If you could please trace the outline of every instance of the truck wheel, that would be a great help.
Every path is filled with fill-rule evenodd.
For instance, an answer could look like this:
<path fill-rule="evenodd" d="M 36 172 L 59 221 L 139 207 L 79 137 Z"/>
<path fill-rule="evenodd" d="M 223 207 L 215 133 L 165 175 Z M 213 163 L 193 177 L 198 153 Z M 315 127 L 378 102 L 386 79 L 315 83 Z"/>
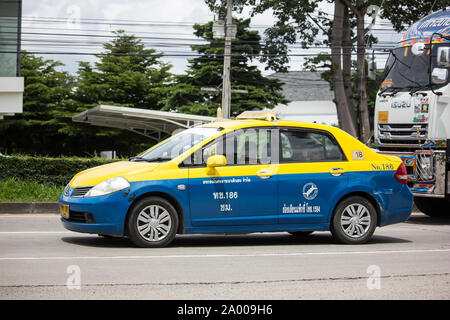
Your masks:
<path fill-rule="evenodd" d="M 377 216 L 375 208 L 369 200 L 360 196 L 350 196 L 342 201 L 336 206 L 330 228 L 333 235 L 336 240 L 342 243 L 349 244 L 359 244 L 366 243 L 372 236 L 377 225 Z"/>
<path fill-rule="evenodd" d="M 414 202 L 418 209 L 428 216 L 433 217 L 446 217 L 444 216 L 450 217 L 450 199 L 440 198 L 415 197 Z"/>
<path fill-rule="evenodd" d="M 175 208 L 165 199 L 158 197 L 150 197 L 141 200 L 135 205 L 129 215 L 127 226 L 128 236 L 135 245 L 142 247 L 154 248 L 167 246 L 174 238 L 178 229 L 178 216 Z"/>

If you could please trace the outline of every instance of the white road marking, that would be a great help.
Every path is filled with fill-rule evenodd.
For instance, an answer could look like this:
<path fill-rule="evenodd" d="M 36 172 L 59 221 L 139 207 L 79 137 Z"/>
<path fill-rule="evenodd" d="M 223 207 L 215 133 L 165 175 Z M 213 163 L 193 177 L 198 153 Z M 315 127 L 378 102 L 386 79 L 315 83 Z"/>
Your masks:
<path fill-rule="evenodd" d="M 59 218 L 62 216 L 58 213 L 44 214 L 21 213 L 0 213 L 0 219 L 7 218 Z"/>
<path fill-rule="evenodd" d="M 9 232 L 0 232 L 0 235 L 4 235 L 21 234 L 73 234 L 73 232 L 67 231 L 18 231 L 14 232 L 13 231 Z"/>
<path fill-rule="evenodd" d="M 126 256 L 76 256 L 32 257 L 0 257 L 0 261 L 31 260 L 102 260 L 125 259 L 162 259 L 185 258 L 225 258 L 232 257 L 236 258 L 247 257 L 271 257 L 294 256 L 303 256 L 314 255 L 318 256 L 325 255 L 353 255 L 376 254 L 394 254 L 407 253 L 411 254 L 424 253 L 450 252 L 450 249 L 422 249 L 420 250 L 390 250 L 368 251 L 356 251 L 334 252 L 299 252 L 285 253 L 237 254 L 216 254 L 194 255 L 142 255 L 138 256 L 134 255 Z"/>

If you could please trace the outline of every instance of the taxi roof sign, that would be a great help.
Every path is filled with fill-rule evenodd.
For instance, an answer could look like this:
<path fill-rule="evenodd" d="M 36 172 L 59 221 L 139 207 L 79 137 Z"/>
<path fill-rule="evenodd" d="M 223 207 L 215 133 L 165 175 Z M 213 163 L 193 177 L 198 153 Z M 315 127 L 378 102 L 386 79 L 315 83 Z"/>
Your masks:
<path fill-rule="evenodd" d="M 236 119 L 240 120 L 247 119 L 257 120 L 276 121 L 276 119 L 277 121 L 275 109 L 270 111 L 245 111 L 236 117 Z"/>

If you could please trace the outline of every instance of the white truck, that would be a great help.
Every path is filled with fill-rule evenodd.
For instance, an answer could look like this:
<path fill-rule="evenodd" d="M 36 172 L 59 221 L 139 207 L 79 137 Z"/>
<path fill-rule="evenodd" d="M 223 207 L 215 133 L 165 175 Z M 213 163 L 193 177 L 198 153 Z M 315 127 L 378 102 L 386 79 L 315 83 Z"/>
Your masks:
<path fill-rule="evenodd" d="M 380 153 L 397 156 L 402 159 L 407 169 L 409 187 L 413 193 L 416 206 L 427 215 L 434 217 L 446 215 L 450 217 L 450 87 L 449 83 L 450 63 L 450 6 L 425 17 L 411 26 L 402 36 L 396 47 L 391 51 L 385 67 L 379 91 L 376 98 L 375 115 L 374 142 Z"/>

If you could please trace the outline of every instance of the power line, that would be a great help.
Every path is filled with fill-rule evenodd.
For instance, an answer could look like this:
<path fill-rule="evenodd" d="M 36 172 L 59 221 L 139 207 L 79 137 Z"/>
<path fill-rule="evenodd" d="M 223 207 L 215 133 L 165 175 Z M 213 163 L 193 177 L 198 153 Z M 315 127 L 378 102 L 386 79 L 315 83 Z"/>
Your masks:
<path fill-rule="evenodd" d="M 75 21 L 81 24 L 96 24 L 115 25 L 130 26 L 134 25 L 139 26 L 145 25 L 158 26 L 184 26 L 192 26 L 196 24 L 206 24 L 211 21 L 195 22 L 164 21 L 146 20 L 136 20 L 118 19 L 110 20 L 102 18 L 76 18 L 78 19 L 63 17 L 42 17 L 26 16 L 22 16 L 23 21 L 39 22 L 60 23 L 67 23 L 67 21 Z M 274 25 L 255 24 L 250 26 L 250 27 L 259 29 L 263 28 L 274 27 Z M 377 22 L 376 21 L 376 25 L 380 25 L 393 26 L 390 22 L 386 20 L 381 20 Z M 326 15 L 339 18 L 343 18 L 343 16 L 333 16 L 335 15 L 323 12 Z M 317 15 L 311 14 L 312 17 L 321 19 L 324 18 Z"/>
<path fill-rule="evenodd" d="M 139 53 L 91 53 L 83 52 L 53 51 L 55 52 L 47 51 L 26 51 L 26 53 L 35 54 L 43 54 L 66 55 L 84 55 L 107 56 L 131 56 L 142 57 L 159 56 L 162 54 L 160 53 L 145 54 Z M 228 56 L 240 58 L 241 57 L 310 57 L 320 55 L 318 54 L 291 54 L 271 54 L 264 53 L 260 54 L 232 54 Z M 171 53 L 169 54 L 161 53 L 165 56 L 173 56 L 196 57 L 201 57 L 205 54 L 201 54 Z M 17 53 L 17 51 L 0 50 L 0 53 Z M 226 56 L 223 54 L 213 54 L 217 58 Z M 358 53 L 353 53 L 350 55 L 356 56 Z M 328 56 L 331 56 L 335 54 L 329 53 Z M 387 52 L 385 53 L 379 53 L 382 54 L 390 54 Z"/>
<path fill-rule="evenodd" d="M 42 42 L 44 35 L 45 37 L 45 41 L 50 41 L 48 37 L 59 37 L 56 39 L 50 40 L 54 43 L 63 43 L 67 44 L 84 42 L 82 43 L 91 43 L 104 44 L 106 40 L 112 40 L 117 39 L 117 35 L 103 35 L 85 34 L 69 33 L 63 34 L 44 32 L 22 32 L 23 35 L 36 36 L 36 38 L 24 38 L 23 41 L 39 43 L 37 42 Z M 198 38 L 184 38 L 162 37 L 137 37 L 132 35 L 135 39 L 140 40 L 141 44 L 158 45 L 162 45 L 166 44 L 169 46 L 175 45 L 184 46 L 203 46 L 209 44 L 210 40 Z M 253 44 L 261 46 L 263 48 L 271 48 L 267 46 L 263 40 L 238 40 L 233 42 L 234 45 L 238 45 Z M 302 41 L 298 41 L 293 44 L 287 44 L 291 48 L 298 48 L 302 49 L 313 48 L 331 48 L 331 46 L 309 46 L 305 48 L 303 47 L 295 47 L 294 44 L 300 44 Z M 395 45 L 395 42 L 381 41 L 379 43 L 375 43 L 371 46 L 376 46 L 382 43 L 390 45 Z M 5 34 L 14 35 L 14 37 L 11 37 L 11 41 L 16 41 L 15 36 L 19 33 L 15 32 L 4 32 Z M 105 39 L 101 42 L 87 41 L 79 38 L 91 38 L 100 40 Z M 164 42 L 148 42 L 145 40 L 159 40 Z M 214 45 L 214 41 L 211 47 L 218 46 L 222 45 L 218 43 Z M 187 41 L 193 43 L 184 43 L 178 41 Z M 356 48 L 353 45 L 344 48 Z M 64 37 L 72 38 L 68 40 L 63 40 Z"/>

